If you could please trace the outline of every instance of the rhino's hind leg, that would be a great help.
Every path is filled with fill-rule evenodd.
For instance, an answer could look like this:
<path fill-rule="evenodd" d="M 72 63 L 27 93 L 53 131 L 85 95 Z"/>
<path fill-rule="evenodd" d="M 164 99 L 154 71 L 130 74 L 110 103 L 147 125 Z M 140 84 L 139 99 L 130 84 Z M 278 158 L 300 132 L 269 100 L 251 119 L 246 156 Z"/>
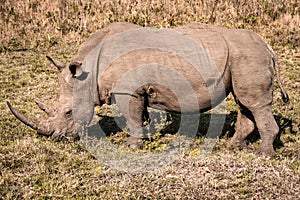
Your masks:
<path fill-rule="evenodd" d="M 235 133 L 233 137 L 231 139 L 228 144 L 228 148 L 232 149 L 236 149 L 236 148 L 240 149 L 246 146 L 245 140 L 248 135 L 254 130 L 254 121 L 252 114 L 246 108 L 242 109 L 241 105 L 238 110 L 237 122 L 236 123 Z"/>
<path fill-rule="evenodd" d="M 258 152 L 261 153 L 267 154 L 271 154 L 275 152 L 273 147 L 273 143 L 279 131 L 279 128 L 272 113 L 272 109 L 270 104 L 266 106 L 258 109 L 252 110 L 253 115 L 255 119 L 256 125 L 260 134 L 261 140 L 261 144 L 260 144 Z"/>

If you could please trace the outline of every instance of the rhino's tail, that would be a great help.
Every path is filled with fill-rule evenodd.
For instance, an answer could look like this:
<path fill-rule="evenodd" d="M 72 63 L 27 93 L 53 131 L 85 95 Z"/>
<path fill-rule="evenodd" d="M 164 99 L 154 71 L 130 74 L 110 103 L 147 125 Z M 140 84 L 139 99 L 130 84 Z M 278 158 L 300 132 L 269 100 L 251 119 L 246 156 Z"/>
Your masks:
<path fill-rule="evenodd" d="M 277 78 L 278 85 L 281 91 L 282 99 L 284 103 L 288 103 L 289 101 L 289 97 L 285 90 L 284 89 L 281 82 L 279 69 L 278 64 L 278 60 L 276 56 L 275 56 L 272 58 L 275 71 Z"/>

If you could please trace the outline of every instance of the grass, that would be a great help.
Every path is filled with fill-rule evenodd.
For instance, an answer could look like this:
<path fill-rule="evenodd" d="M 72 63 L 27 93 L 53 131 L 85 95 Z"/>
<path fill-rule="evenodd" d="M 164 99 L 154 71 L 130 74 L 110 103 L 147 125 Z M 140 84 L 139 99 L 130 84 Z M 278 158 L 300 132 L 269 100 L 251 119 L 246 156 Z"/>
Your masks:
<path fill-rule="evenodd" d="M 299 2 L 295 0 L 253 0 L 185 1 L 181 0 L 171 1 L 158 0 L 154 1 L 103 1 L 93 2 L 80 0 L 62 1 L 57 0 L 45 1 L 30 0 L 18 1 L 0 1 L 0 70 L 1 74 L 0 113 L 0 199 L 207 199 L 297 199 L 300 195 L 300 136 L 299 132 L 300 112 L 299 76 L 300 58 L 300 23 Z M 171 164 L 157 170 L 140 173 L 128 173 L 119 171 L 105 165 L 93 157 L 80 142 L 56 142 L 49 138 L 37 136 L 35 132 L 15 119 L 6 105 L 6 100 L 10 100 L 14 105 L 27 115 L 38 116 L 43 115 L 33 103 L 34 98 L 49 103 L 57 101 L 58 77 L 59 72 L 46 60 L 45 55 L 49 55 L 64 61 L 70 60 L 82 42 L 95 30 L 115 21 L 127 21 L 144 26 L 173 27 L 196 21 L 229 27 L 246 28 L 258 33 L 276 50 L 279 60 L 282 81 L 290 97 L 290 104 L 283 104 L 277 86 L 274 92 L 273 112 L 280 127 L 280 133 L 275 143 L 277 153 L 270 157 L 258 156 L 253 153 L 260 142 L 255 134 L 250 137 L 248 148 L 241 151 L 228 151 L 225 147 L 226 137 L 220 139 L 214 147 L 214 151 L 204 157 L 199 157 L 199 148 L 203 141 L 201 137 L 194 141 L 190 150 L 182 157 Z M 232 113 L 228 112 L 224 135 L 230 135 L 235 124 L 236 110 L 232 97 L 228 98 L 228 107 Z M 154 137 L 153 142 L 148 141 L 147 146 L 151 149 L 157 149 L 162 141 Z M 208 115 L 204 115 L 199 129 L 204 131 Z M 119 132 L 112 140 L 119 142 L 118 136 L 122 137 L 123 132 Z M 109 115 L 107 108 L 98 111 L 105 115 Z"/>

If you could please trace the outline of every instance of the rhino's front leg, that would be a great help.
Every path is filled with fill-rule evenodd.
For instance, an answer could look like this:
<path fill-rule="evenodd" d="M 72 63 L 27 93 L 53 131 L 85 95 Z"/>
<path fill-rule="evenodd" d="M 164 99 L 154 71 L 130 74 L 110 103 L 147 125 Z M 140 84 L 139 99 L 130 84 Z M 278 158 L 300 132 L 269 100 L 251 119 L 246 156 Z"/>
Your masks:
<path fill-rule="evenodd" d="M 134 95 L 130 97 L 129 102 L 129 117 L 125 116 L 127 120 L 127 124 L 130 130 L 131 135 L 128 140 L 127 139 L 126 145 L 131 148 L 140 148 L 144 145 L 141 139 L 144 138 L 144 122 L 146 121 L 150 122 L 149 115 L 149 114 L 147 110 L 147 96 L 144 94 L 139 93 Z"/>

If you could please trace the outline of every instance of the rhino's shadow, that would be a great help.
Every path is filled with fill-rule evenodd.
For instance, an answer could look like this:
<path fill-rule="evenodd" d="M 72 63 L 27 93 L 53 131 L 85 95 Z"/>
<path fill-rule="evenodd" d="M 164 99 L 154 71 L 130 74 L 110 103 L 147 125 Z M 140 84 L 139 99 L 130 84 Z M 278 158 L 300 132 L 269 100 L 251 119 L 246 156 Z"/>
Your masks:
<path fill-rule="evenodd" d="M 108 137 L 118 132 L 121 132 L 126 126 L 126 119 L 123 117 L 114 117 L 102 116 L 102 119 L 98 122 L 101 128 Z M 286 132 L 287 129 L 291 134 L 293 129 L 291 120 L 278 115 L 274 115 L 276 121 L 279 127 L 279 133 L 276 138 L 274 142 L 274 148 L 277 149 L 283 147 L 283 143 L 280 139 L 280 136 Z M 219 135 L 220 138 L 231 138 L 235 132 L 235 125 L 237 117 L 237 112 L 233 111 L 225 116 L 225 122 L 223 126 L 222 131 Z M 181 115 L 172 113 L 167 113 L 167 120 L 171 120 L 171 123 L 165 127 L 159 132 L 162 134 L 174 134 L 178 132 L 180 127 Z M 212 114 L 208 113 L 202 113 L 200 116 L 196 137 L 203 137 L 207 136 L 208 129 L 210 125 L 210 121 L 212 117 Z M 246 139 L 246 143 L 254 143 L 260 139 L 259 133 L 256 127 L 255 129 Z M 215 115 L 219 114 L 214 114 Z"/>

